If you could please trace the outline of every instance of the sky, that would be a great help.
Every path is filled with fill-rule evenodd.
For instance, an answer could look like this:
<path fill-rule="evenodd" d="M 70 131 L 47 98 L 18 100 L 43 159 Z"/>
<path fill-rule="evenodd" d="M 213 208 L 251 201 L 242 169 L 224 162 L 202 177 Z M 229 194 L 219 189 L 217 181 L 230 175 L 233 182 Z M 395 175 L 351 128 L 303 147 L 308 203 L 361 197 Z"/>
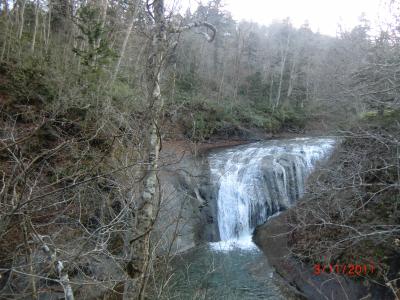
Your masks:
<path fill-rule="evenodd" d="M 341 24 L 342 28 L 348 30 L 359 24 L 359 18 L 363 12 L 367 19 L 371 21 L 371 26 L 376 29 L 388 20 L 387 5 L 387 0 L 223 0 L 225 10 L 230 11 L 234 19 L 239 21 L 243 19 L 267 25 L 276 20 L 282 20 L 289 17 L 294 26 L 299 27 L 307 21 L 314 32 L 318 31 L 323 34 L 334 36 L 338 33 L 338 24 Z M 184 12 L 188 6 L 193 10 L 196 8 L 199 1 L 193 0 L 170 0 L 169 3 L 174 2 Z"/>

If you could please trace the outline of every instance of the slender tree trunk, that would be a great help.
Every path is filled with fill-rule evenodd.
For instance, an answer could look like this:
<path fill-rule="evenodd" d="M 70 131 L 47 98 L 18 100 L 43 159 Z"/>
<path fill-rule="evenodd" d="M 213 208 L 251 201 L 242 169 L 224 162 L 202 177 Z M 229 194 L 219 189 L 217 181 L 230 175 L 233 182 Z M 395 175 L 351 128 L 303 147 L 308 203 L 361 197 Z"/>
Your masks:
<path fill-rule="evenodd" d="M 295 58 L 293 58 L 293 60 L 290 73 L 289 80 L 289 84 L 287 94 L 287 99 L 289 99 L 293 91 L 294 81 L 296 65 Z"/>
<path fill-rule="evenodd" d="M 140 49 L 134 64 L 133 65 L 133 72 L 131 73 L 136 73 L 136 70 L 140 63 L 143 57 L 144 53 L 146 49 L 147 48 L 145 44 L 140 48 Z M 137 77 L 135 78 L 134 76 L 130 76 L 129 82 L 127 83 L 132 84 L 135 79 L 137 79 Z"/>
<path fill-rule="evenodd" d="M 175 99 L 176 87 L 176 80 L 177 70 L 177 66 L 176 62 L 174 62 L 173 67 L 172 78 L 173 76 L 172 81 L 172 86 L 171 99 Z"/>
<path fill-rule="evenodd" d="M 131 21 L 128 26 L 124 40 L 122 46 L 120 54 L 112 77 L 112 81 L 113 83 L 118 74 L 121 63 L 123 58 L 125 54 L 126 49 L 133 27 L 136 17 L 137 6 L 137 2 L 134 3 L 134 8 L 132 16 Z"/>
<path fill-rule="evenodd" d="M 275 108 L 277 108 L 279 106 L 280 102 L 282 86 L 283 76 L 285 65 L 285 63 L 286 57 L 284 57 L 281 62 L 280 78 L 279 79 L 278 91 L 276 99 Z"/>
<path fill-rule="evenodd" d="M 100 5 L 100 10 L 101 14 L 100 15 L 101 21 L 100 25 L 101 23 L 100 29 L 101 27 L 101 31 L 103 31 L 105 27 L 107 14 L 108 6 L 108 0 L 102 0 L 101 7 Z M 101 34 L 97 41 L 96 47 L 99 48 L 102 40 L 102 36 Z"/>
<path fill-rule="evenodd" d="M 24 236 L 24 244 L 27 254 L 26 252 L 27 259 L 27 263 L 29 266 L 29 270 L 30 274 L 35 274 L 34 265 L 34 263 L 32 257 L 32 250 L 29 244 L 29 236 L 27 226 L 27 222 L 24 218 L 24 220 L 21 225 L 22 225 L 22 229 Z M 36 284 L 36 279 L 33 275 L 30 279 L 31 289 L 32 287 L 31 295 L 32 299 L 36 300 L 38 298 Z"/>
<path fill-rule="evenodd" d="M 220 42 L 218 38 L 215 41 L 214 45 L 213 58 L 213 69 L 214 73 L 213 76 L 214 78 L 218 78 L 219 72 L 219 51 L 218 53 L 220 46 Z"/>
<path fill-rule="evenodd" d="M 6 50 L 7 42 L 9 34 L 9 30 L 11 23 L 11 18 L 8 18 L 8 14 L 3 12 L 3 16 L 5 28 L 4 29 L 4 37 L 3 41 L 2 46 L 0 57 L 0 62 L 3 62 Z M 5 5 L 7 4 L 2 4 Z"/>
<path fill-rule="evenodd" d="M 159 126 L 158 121 L 163 105 L 160 88 L 161 72 L 163 68 L 166 45 L 166 34 L 164 10 L 164 0 L 153 0 L 154 27 L 147 64 L 147 84 L 149 111 L 149 115 L 151 119 L 151 123 L 149 132 L 147 136 L 146 148 L 147 156 L 146 161 L 147 165 L 144 176 L 142 193 L 136 207 L 135 216 L 135 236 L 130 242 L 130 261 L 127 268 L 130 279 L 128 283 L 128 288 L 125 288 L 124 299 L 144 299 L 145 295 L 144 291 L 147 281 L 147 272 L 150 256 L 150 235 L 155 219 L 156 211 L 158 207 L 158 199 L 157 192 L 158 182 L 157 173 L 160 145 Z"/>
<path fill-rule="evenodd" d="M 240 30 L 239 28 L 238 45 L 236 50 L 235 61 L 235 67 L 234 76 L 235 80 L 234 85 L 234 95 L 233 97 L 235 103 L 237 101 L 239 84 L 240 79 L 241 59 L 243 51 L 243 47 L 241 45 L 241 38 L 240 40 L 241 34 Z"/>
<path fill-rule="evenodd" d="M 24 26 L 24 14 L 25 10 L 26 0 L 24 0 L 20 9 L 19 24 L 18 40 L 19 39 L 23 38 L 22 37 L 23 30 Z"/>
<path fill-rule="evenodd" d="M 43 43 L 43 45 L 45 45 L 46 39 L 46 33 L 47 35 L 46 31 L 47 23 L 46 23 L 47 21 L 44 15 L 43 16 L 41 12 L 42 22 L 40 26 L 40 32 L 39 41 L 42 41 Z"/>
<path fill-rule="evenodd" d="M 37 31 L 39 22 L 39 0 L 36 0 L 35 17 L 35 22 L 33 35 L 32 39 L 31 48 L 31 52 L 34 53 L 36 40 Z"/>
<path fill-rule="evenodd" d="M 6 22 L 6 26 L 5 31 L 3 47 L 1 52 L 0 59 L 1 62 L 6 60 L 9 55 L 13 38 L 13 32 L 14 22 L 16 18 L 13 21 L 12 14 L 10 13 Z"/>
<path fill-rule="evenodd" d="M 14 0 L 12 5 L 13 9 L 10 13 L 10 15 L 15 23 L 15 24 L 17 27 L 18 28 L 19 25 L 19 14 L 20 4 L 19 6 L 20 1 L 18 0 Z M 19 30 L 17 28 L 17 31 Z"/>
<path fill-rule="evenodd" d="M 225 71 L 225 60 L 224 60 L 222 68 L 222 71 L 220 83 L 218 93 L 217 99 L 217 103 L 220 103 L 220 99 L 221 99 L 223 93 L 222 91 L 224 83 Z"/>
<path fill-rule="evenodd" d="M 47 53 L 49 45 L 50 38 L 51 26 L 52 8 L 52 1 L 49 1 L 48 11 L 47 26 L 47 31 L 45 39 L 45 52 Z"/>
<path fill-rule="evenodd" d="M 93 1 L 93 5 L 94 7 L 99 9 L 100 12 L 97 21 L 99 22 L 100 26 L 100 33 L 96 39 L 92 42 L 89 42 L 88 46 L 90 52 L 94 53 L 90 65 L 91 67 L 95 68 L 97 65 L 98 60 L 97 49 L 99 49 L 102 41 L 103 35 L 103 31 L 105 26 L 107 13 L 108 5 L 108 0 L 103 0 L 99 1 Z"/>
<path fill-rule="evenodd" d="M 308 61 L 307 65 L 306 80 L 306 95 L 305 99 L 306 103 L 308 103 L 310 99 L 310 69 L 310 64 Z M 304 101 L 302 96 L 300 106 L 302 108 L 304 108 Z"/>
<path fill-rule="evenodd" d="M 270 104 L 273 108 L 273 89 L 274 81 L 273 74 L 271 71 L 271 80 L 269 94 L 269 106 Z"/>
<path fill-rule="evenodd" d="M 3 2 L 3 9 L 2 13 L 3 17 L 7 16 L 8 14 L 8 1 L 6 0 L 1 1 Z"/>
<path fill-rule="evenodd" d="M 6 32 L 2 47 L 0 57 L 0 62 L 3 62 L 5 54 L 6 47 L 7 43 L 8 27 L 8 24 L 6 27 Z"/>
<path fill-rule="evenodd" d="M 281 50 L 281 62 L 280 77 L 279 81 L 278 92 L 276 100 L 275 108 L 279 107 L 281 95 L 282 90 L 282 86 L 284 71 L 286 63 L 287 56 L 289 45 L 290 39 L 288 34 L 286 45 L 286 48 Z"/>

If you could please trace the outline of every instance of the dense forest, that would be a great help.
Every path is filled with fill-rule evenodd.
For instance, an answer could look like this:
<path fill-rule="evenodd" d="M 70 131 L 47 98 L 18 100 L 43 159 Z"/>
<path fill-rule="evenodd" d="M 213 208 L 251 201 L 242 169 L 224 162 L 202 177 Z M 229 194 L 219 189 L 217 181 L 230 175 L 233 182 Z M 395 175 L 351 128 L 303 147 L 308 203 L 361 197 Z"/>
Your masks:
<path fill-rule="evenodd" d="M 220 0 L 215 0 L 182 13 L 160 0 L 151 1 L 2 0 L 0 9 L 0 299 L 50 299 L 54 293 L 65 299 L 158 299 L 168 284 L 168 267 L 171 247 L 166 258 L 155 250 L 152 234 L 163 198 L 158 172 L 165 162 L 162 158 L 164 144 L 181 141 L 192 146 L 194 155 L 202 144 L 225 140 L 251 140 L 273 136 L 340 135 L 341 144 L 325 167 L 311 178 L 309 192 L 290 217 L 293 228 L 292 245 L 294 255 L 305 262 L 317 261 L 322 254 L 338 262 L 357 253 L 383 262 L 381 271 L 371 280 L 389 288 L 391 297 L 398 299 L 400 236 L 399 222 L 400 122 L 400 43 L 399 8 L 396 2 L 390 3 L 393 24 L 380 32 L 371 29 L 368 20 L 360 16 L 360 24 L 349 31 L 339 30 L 336 38 L 313 32 L 307 23 L 296 29 L 289 19 L 266 25 L 234 20 Z M 164 273 L 162 281 L 155 278 L 157 273 Z"/>

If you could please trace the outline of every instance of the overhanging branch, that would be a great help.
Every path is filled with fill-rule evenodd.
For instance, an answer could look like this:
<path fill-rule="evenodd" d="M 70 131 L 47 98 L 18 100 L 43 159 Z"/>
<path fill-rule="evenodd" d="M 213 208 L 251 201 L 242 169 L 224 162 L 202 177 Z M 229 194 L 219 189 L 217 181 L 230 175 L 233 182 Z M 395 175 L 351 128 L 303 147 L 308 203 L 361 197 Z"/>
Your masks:
<path fill-rule="evenodd" d="M 193 28 L 200 27 L 206 27 L 206 28 L 211 30 L 212 32 L 212 34 L 211 35 L 206 32 L 201 32 L 201 34 L 205 36 L 208 42 L 212 42 L 215 38 L 217 31 L 215 27 L 211 24 L 207 22 L 193 22 L 186 25 L 177 27 L 173 26 L 169 28 L 169 32 L 174 33 L 180 33 Z"/>

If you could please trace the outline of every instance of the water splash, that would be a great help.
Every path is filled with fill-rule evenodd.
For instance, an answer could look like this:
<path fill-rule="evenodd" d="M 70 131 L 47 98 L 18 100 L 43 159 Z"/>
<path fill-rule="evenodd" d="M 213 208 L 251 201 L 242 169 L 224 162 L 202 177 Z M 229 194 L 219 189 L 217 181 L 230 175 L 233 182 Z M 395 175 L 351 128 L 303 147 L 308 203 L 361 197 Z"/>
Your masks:
<path fill-rule="evenodd" d="M 213 242 L 208 244 L 212 250 L 219 251 L 227 252 L 236 249 L 240 249 L 248 251 L 258 251 L 258 250 L 257 246 L 253 243 L 251 235 L 244 235 L 238 238 L 226 240 L 222 240 L 218 242 Z"/>

